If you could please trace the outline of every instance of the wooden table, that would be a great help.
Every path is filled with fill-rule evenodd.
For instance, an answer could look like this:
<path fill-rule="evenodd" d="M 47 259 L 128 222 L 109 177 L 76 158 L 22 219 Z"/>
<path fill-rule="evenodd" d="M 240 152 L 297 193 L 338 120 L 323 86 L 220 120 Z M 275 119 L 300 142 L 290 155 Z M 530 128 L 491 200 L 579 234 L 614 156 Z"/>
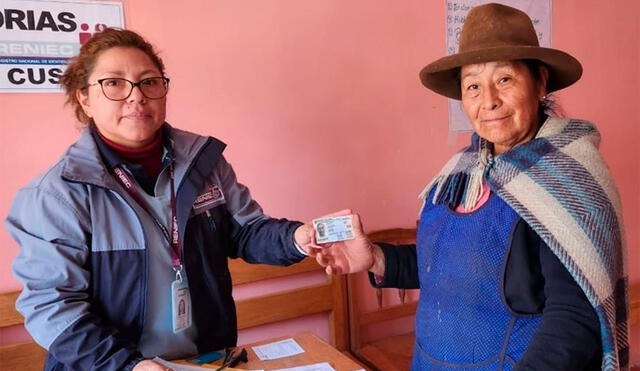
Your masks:
<path fill-rule="evenodd" d="M 237 365 L 237 368 L 250 370 L 259 369 L 270 370 L 275 369 L 295 367 L 324 362 L 328 362 L 336 371 L 352 371 L 364 369 L 363 367 L 350 358 L 321 339 L 311 332 L 304 332 L 291 336 L 283 336 L 241 346 L 238 348 L 246 348 L 248 356 L 248 362 Z M 252 347 L 258 345 L 266 344 L 286 339 L 291 337 L 306 351 L 292 356 L 271 360 L 261 361 L 254 352 Z M 201 367 L 215 369 L 219 367 L 220 361 L 217 361 L 212 364 L 198 365 Z M 184 361 L 174 361 L 178 363 L 195 366 Z"/>

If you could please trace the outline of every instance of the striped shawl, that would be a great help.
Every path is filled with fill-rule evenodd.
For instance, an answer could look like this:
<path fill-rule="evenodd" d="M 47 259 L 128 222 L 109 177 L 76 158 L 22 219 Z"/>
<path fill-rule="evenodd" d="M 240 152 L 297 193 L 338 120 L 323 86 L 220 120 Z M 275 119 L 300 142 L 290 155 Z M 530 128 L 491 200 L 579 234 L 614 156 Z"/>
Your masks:
<path fill-rule="evenodd" d="M 588 122 L 570 119 L 548 118 L 534 139 L 495 157 L 491 156 L 490 143 L 474 134 L 471 145 L 452 157 L 437 176 L 430 182 L 420 196 L 424 201 L 435 186 L 433 202 L 439 204 L 463 205 L 468 209 L 474 206 L 482 193 L 483 178 L 488 186 L 523 218 L 551 249 L 569 271 L 596 310 L 600 322 L 603 351 L 602 370 L 628 370 L 628 342 L 626 253 L 620 199 L 609 171 L 598 150 L 600 136 L 594 125 Z"/>

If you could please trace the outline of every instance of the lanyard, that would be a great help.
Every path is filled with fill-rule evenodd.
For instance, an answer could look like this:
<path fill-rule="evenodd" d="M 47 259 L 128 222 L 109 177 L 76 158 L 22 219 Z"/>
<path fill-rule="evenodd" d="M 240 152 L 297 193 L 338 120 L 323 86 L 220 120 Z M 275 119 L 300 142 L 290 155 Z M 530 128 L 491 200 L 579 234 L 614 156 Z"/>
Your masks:
<path fill-rule="evenodd" d="M 178 232 L 176 199 L 174 185 L 174 169 L 173 163 L 169 165 L 170 174 L 171 208 L 171 234 L 167 231 L 166 227 L 155 218 L 148 208 L 137 188 L 134 182 L 127 172 L 120 166 L 113 167 L 113 171 L 119 181 L 125 189 L 134 199 L 154 220 L 170 243 L 171 247 L 172 264 L 173 268 L 176 273 L 176 279 L 182 280 L 181 272 L 182 268 L 181 251 Z"/>

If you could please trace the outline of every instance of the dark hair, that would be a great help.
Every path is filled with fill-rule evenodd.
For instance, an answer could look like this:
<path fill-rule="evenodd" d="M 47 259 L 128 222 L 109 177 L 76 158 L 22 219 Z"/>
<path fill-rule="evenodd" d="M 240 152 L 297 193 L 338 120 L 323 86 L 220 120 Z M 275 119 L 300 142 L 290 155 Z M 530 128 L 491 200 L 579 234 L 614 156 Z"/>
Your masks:
<path fill-rule="evenodd" d="M 551 94 L 547 94 L 539 103 L 539 113 L 541 118 L 544 115 L 556 117 L 560 117 L 563 115 L 563 111 L 559 104 L 556 101 L 555 95 Z M 525 59 L 521 60 L 529 69 L 535 81 L 539 83 L 542 81 L 542 77 L 540 73 L 540 67 L 544 67 L 549 70 L 545 63 L 539 60 L 535 59 Z"/>
<path fill-rule="evenodd" d="M 85 125 L 91 122 L 91 118 L 86 115 L 76 97 L 76 91 L 86 89 L 88 82 L 88 78 L 92 73 L 100 53 L 113 47 L 131 47 L 136 48 L 147 54 L 163 76 L 165 71 L 163 62 L 154 49 L 154 47 L 141 36 L 133 31 L 113 28 L 105 28 L 107 29 L 93 35 L 81 48 L 78 56 L 74 57 L 61 77 L 60 82 L 64 88 L 67 98 L 66 103 L 70 105 L 74 108 L 76 118 Z"/>

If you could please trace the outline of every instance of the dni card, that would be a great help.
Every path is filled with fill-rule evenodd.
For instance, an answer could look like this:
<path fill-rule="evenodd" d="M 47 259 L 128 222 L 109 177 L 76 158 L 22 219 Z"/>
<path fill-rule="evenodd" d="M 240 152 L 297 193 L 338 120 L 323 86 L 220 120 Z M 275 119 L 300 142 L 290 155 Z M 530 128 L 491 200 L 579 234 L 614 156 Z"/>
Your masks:
<path fill-rule="evenodd" d="M 353 239 L 354 235 L 351 215 L 344 216 L 340 216 L 321 218 L 313 220 L 313 225 L 316 232 L 316 242 L 319 244 L 329 243 Z"/>

